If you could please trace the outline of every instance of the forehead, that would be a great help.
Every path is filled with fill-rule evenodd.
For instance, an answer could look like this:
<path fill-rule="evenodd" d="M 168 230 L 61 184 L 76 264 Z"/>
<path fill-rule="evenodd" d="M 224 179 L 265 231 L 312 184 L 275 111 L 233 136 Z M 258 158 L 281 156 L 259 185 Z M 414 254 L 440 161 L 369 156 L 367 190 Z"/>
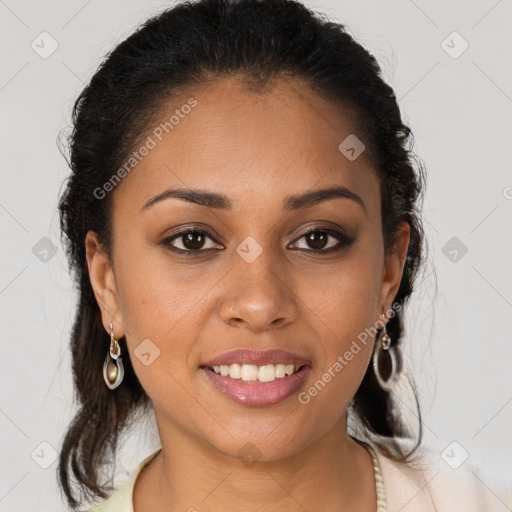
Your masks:
<path fill-rule="evenodd" d="M 283 197 L 310 189 L 340 184 L 360 195 L 367 204 L 377 203 L 379 191 L 376 175 L 364 152 L 354 160 L 348 159 L 338 146 L 347 138 L 359 135 L 348 113 L 338 106 L 318 96 L 303 81 L 276 79 L 266 91 L 250 90 L 234 78 L 225 78 L 208 84 L 188 89 L 185 93 L 162 105 L 157 121 L 144 136 L 141 143 L 151 147 L 126 176 L 115 194 L 115 204 L 128 203 L 138 211 L 148 199 L 168 188 L 197 188 L 219 192 L 232 198 L 236 207 L 257 203 L 281 201 L 278 196 Z"/>

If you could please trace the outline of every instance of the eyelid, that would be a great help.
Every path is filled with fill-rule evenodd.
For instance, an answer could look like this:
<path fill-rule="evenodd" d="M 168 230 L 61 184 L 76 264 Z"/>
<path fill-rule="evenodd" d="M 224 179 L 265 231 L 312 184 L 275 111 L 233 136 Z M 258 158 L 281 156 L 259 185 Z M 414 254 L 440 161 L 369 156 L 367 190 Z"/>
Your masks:
<path fill-rule="evenodd" d="M 173 238 L 177 238 L 182 235 L 192 232 L 197 232 L 205 235 L 217 241 L 222 241 L 223 237 L 212 228 L 208 225 L 200 223 L 182 224 L 175 227 L 175 228 L 166 230 L 165 233 L 170 233 L 161 241 L 165 241 Z"/>
<path fill-rule="evenodd" d="M 352 239 L 348 235 L 343 227 L 336 225 L 331 226 L 329 225 L 323 225 L 313 224 L 306 227 L 300 234 L 296 239 L 308 234 L 312 232 L 320 231 L 325 232 L 329 234 L 337 235 L 345 237 L 347 239 Z"/>

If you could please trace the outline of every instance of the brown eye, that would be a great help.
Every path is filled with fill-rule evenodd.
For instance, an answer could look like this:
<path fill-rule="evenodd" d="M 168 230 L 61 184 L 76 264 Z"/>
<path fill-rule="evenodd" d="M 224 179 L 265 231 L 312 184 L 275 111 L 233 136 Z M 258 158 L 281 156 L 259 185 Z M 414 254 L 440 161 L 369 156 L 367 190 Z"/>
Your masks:
<path fill-rule="evenodd" d="M 307 234 L 305 238 L 309 246 L 316 250 L 324 249 L 327 244 L 329 235 L 324 232 L 319 231 L 315 231 Z"/>
<path fill-rule="evenodd" d="M 206 248 L 205 244 L 209 241 L 214 242 L 214 241 L 205 230 L 195 230 L 188 230 L 180 232 L 162 241 L 161 244 L 168 247 L 173 250 L 184 252 L 199 252 L 202 250 L 218 247 L 215 243 Z M 174 241 L 178 241 L 178 246 L 173 244 Z"/>
<path fill-rule="evenodd" d="M 328 253 L 337 251 L 352 244 L 355 240 L 354 238 L 350 238 L 340 231 L 326 228 L 314 228 L 303 234 L 293 245 L 297 244 L 298 240 L 305 239 L 307 247 L 299 247 L 299 249 L 303 249 L 321 253 Z M 333 245 L 328 239 L 333 239 L 338 241 L 338 243 Z"/>
<path fill-rule="evenodd" d="M 197 232 L 192 232 L 182 236 L 183 244 L 186 249 L 196 250 L 202 248 L 205 242 L 205 238 L 204 234 Z"/>

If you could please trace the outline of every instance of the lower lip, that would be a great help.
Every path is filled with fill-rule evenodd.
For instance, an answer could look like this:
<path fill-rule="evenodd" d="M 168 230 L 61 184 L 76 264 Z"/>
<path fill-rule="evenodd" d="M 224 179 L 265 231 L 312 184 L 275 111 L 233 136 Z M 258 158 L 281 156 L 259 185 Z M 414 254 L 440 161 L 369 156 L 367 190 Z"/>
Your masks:
<path fill-rule="evenodd" d="M 266 406 L 278 404 L 293 395 L 302 385 L 306 378 L 310 368 L 309 365 L 305 365 L 297 372 L 289 376 L 279 378 L 271 382 L 264 383 L 257 381 L 249 382 L 245 382 L 239 379 L 232 379 L 229 377 L 222 376 L 205 367 L 201 368 L 202 370 L 217 389 L 226 396 L 237 403 L 250 406 Z"/>

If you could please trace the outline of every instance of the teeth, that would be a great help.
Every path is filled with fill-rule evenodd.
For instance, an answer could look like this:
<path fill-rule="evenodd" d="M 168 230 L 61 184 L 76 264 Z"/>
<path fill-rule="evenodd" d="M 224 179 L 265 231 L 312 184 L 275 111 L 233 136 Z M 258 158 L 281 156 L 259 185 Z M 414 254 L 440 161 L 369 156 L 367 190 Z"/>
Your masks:
<path fill-rule="evenodd" d="M 261 382 L 270 382 L 275 380 L 276 378 L 276 374 L 275 367 L 272 363 L 271 365 L 266 365 L 259 367 L 258 376 L 258 380 Z"/>
<path fill-rule="evenodd" d="M 225 373 L 225 369 L 228 368 L 229 370 L 229 377 L 233 379 L 240 379 L 241 377 L 241 366 L 237 364 L 233 364 L 228 367 L 229 366 L 223 366 Z"/>
<path fill-rule="evenodd" d="M 301 367 L 291 364 L 287 365 L 283 364 L 270 364 L 261 366 L 246 364 L 241 365 L 236 363 L 229 365 L 223 365 L 210 367 L 214 372 L 223 376 L 228 376 L 233 379 L 240 379 L 246 382 L 253 382 L 257 381 L 262 382 L 271 382 L 278 378 L 289 376 L 296 372 Z"/>
<path fill-rule="evenodd" d="M 286 373 L 286 365 L 282 364 L 278 364 L 276 365 L 275 366 L 275 374 L 277 378 L 280 378 L 285 377 Z"/>
<path fill-rule="evenodd" d="M 245 364 L 241 366 L 241 380 L 246 381 L 254 381 L 258 380 L 258 367 L 255 365 L 245 365 Z"/>

